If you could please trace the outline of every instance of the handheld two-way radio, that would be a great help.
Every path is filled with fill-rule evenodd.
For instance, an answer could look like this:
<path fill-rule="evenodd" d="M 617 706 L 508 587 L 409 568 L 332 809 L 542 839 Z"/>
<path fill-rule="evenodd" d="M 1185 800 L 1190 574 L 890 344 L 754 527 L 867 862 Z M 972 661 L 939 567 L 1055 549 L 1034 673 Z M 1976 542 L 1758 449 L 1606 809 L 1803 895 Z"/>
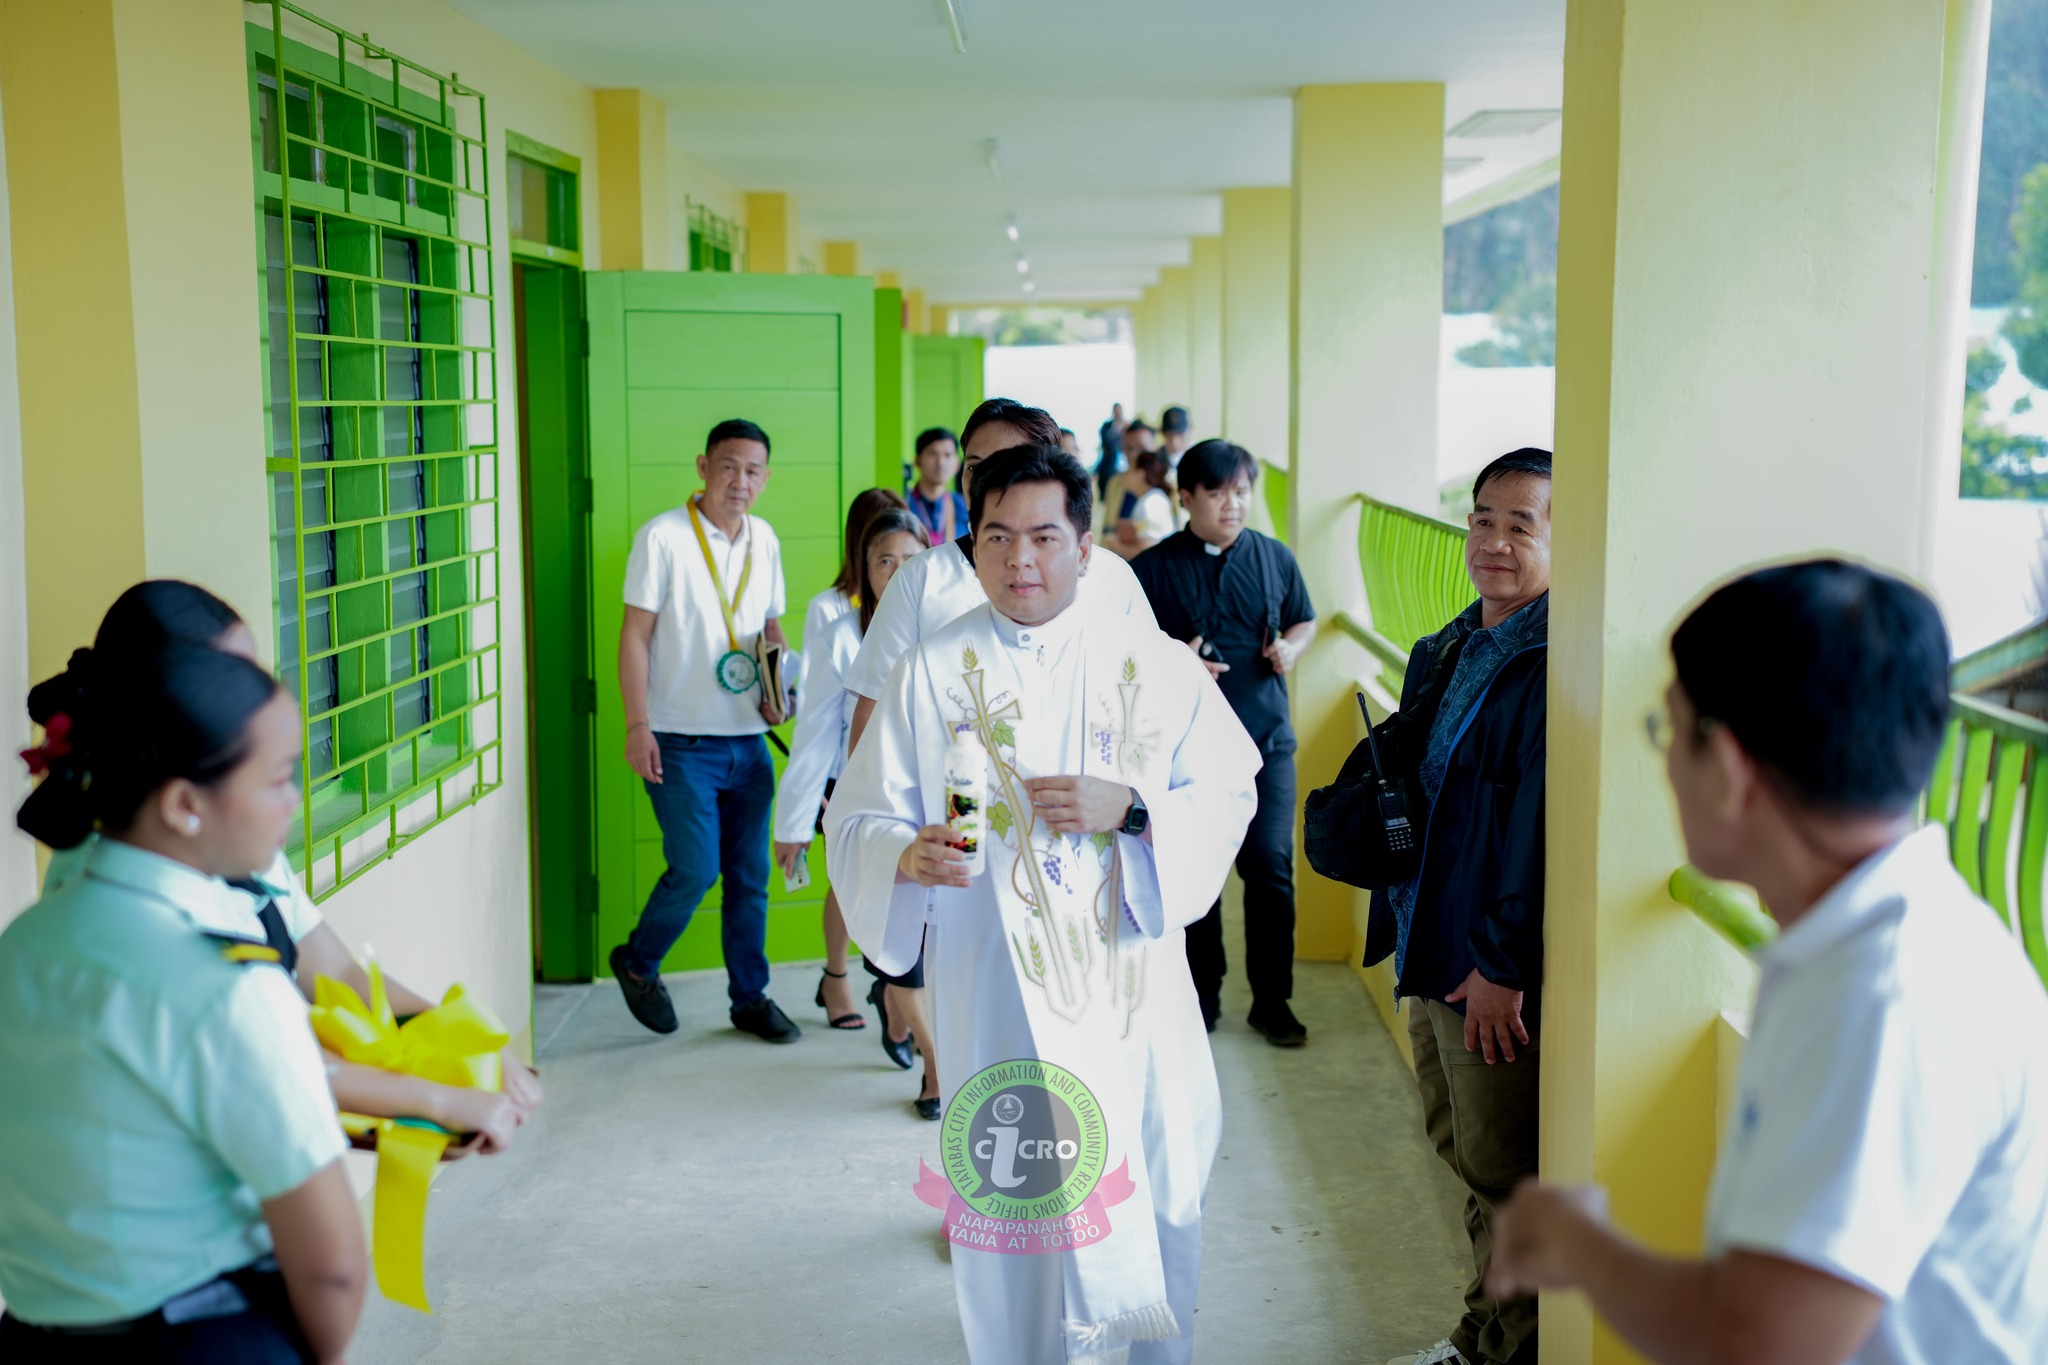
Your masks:
<path fill-rule="evenodd" d="M 1373 767 L 1373 780 L 1379 818 L 1388 852 L 1397 854 L 1411 852 L 1416 846 L 1415 832 L 1409 816 L 1407 796 L 1401 787 L 1388 780 L 1380 758 L 1365 695 L 1361 690 L 1356 698 L 1366 723 L 1367 739 Z"/>

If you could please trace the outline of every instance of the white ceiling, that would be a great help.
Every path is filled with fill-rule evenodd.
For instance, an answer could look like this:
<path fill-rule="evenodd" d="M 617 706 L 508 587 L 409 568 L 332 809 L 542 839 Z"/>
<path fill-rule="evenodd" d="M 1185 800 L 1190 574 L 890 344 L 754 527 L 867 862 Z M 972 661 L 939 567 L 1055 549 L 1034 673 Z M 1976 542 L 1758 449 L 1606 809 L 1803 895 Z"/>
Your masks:
<path fill-rule="evenodd" d="M 1136 297 L 1162 266 L 1187 262 L 1190 236 L 1220 231 L 1222 188 L 1288 183 L 1292 90 L 1306 83 L 1443 80 L 1447 129 L 1482 110 L 1556 109 L 1561 102 L 1564 0 L 956 0 L 967 50 L 954 52 L 943 0 L 455 0 L 448 3 L 588 84 L 646 89 L 668 105 L 671 142 L 748 189 L 791 192 L 805 238 L 858 241 L 863 270 L 895 269 L 936 301 L 1022 299 L 1016 254 L 1002 227 L 1015 214 L 1039 300 Z M 1446 180 L 1446 199 L 1460 198 L 1557 154 L 1559 125 L 1518 136 L 1446 140 L 1446 156 L 1481 159 Z M 987 167 L 988 139 L 997 140 L 1000 184 Z"/>

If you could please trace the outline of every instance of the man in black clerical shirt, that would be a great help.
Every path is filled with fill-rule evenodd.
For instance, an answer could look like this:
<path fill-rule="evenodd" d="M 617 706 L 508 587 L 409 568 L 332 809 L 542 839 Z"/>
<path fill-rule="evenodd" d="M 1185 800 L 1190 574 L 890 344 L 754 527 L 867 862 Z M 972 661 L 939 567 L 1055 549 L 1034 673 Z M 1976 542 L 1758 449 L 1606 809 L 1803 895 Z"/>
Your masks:
<path fill-rule="evenodd" d="M 1294 749 L 1285 678 L 1315 635 L 1314 611 L 1299 567 L 1287 547 L 1246 527 L 1258 464 L 1242 446 L 1210 439 L 1187 449 L 1178 462 L 1178 495 L 1189 525 L 1133 559 L 1131 566 L 1146 592 L 1161 629 L 1195 649 L 1265 758 L 1257 780 L 1258 806 L 1235 864 L 1245 887 L 1245 974 L 1254 996 L 1248 1022 L 1275 1046 L 1300 1046 L 1307 1033 L 1290 1009 L 1295 912 L 1292 870 L 1295 791 Z M 1220 990 L 1226 962 L 1220 901 L 1187 931 L 1187 956 L 1206 1022 L 1212 1032 L 1220 1013 Z"/>

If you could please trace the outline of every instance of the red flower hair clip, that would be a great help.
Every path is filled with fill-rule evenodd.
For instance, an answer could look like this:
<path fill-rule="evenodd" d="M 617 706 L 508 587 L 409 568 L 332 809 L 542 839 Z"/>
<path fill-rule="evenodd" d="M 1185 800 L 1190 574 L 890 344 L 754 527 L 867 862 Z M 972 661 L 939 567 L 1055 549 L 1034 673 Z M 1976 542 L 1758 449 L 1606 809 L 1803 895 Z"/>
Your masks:
<path fill-rule="evenodd" d="M 58 761 L 68 756 L 73 750 L 68 738 L 72 728 L 72 720 L 66 713 L 52 714 L 46 725 L 44 740 L 41 745 L 21 751 L 20 755 L 27 765 L 31 776 L 40 776 L 50 771 Z"/>

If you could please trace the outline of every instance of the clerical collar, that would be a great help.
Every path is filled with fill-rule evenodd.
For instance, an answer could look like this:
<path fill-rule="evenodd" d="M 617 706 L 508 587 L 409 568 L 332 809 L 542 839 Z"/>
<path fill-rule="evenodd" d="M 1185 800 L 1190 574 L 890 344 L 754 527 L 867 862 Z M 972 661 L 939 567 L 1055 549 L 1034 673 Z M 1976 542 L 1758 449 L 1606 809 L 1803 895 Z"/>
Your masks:
<path fill-rule="evenodd" d="M 1081 613 L 1078 599 L 1056 617 L 1038 625 L 1024 625 L 1013 620 L 998 610 L 991 611 L 998 640 L 1010 648 L 1043 657 L 1048 649 L 1055 650 L 1079 634 Z"/>

